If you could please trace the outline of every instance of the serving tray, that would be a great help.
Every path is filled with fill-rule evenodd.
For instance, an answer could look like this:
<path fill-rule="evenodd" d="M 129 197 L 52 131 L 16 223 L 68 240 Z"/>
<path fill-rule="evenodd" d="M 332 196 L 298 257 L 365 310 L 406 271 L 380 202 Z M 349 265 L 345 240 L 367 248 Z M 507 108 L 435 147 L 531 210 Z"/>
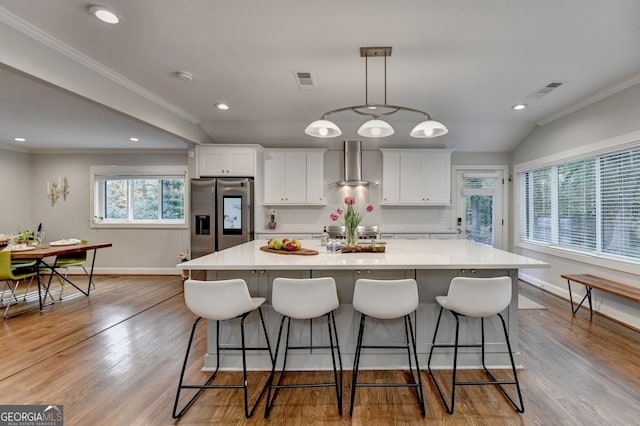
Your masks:
<path fill-rule="evenodd" d="M 303 248 L 293 251 L 284 250 L 280 249 L 280 250 L 270 248 L 267 246 L 260 246 L 260 250 L 271 253 L 289 255 L 316 255 L 320 253 L 316 250 Z"/>
<path fill-rule="evenodd" d="M 342 246 L 341 250 L 343 254 L 344 253 L 372 252 L 377 252 L 381 253 L 386 251 L 386 246 L 382 245 L 353 245 L 351 246 Z"/>

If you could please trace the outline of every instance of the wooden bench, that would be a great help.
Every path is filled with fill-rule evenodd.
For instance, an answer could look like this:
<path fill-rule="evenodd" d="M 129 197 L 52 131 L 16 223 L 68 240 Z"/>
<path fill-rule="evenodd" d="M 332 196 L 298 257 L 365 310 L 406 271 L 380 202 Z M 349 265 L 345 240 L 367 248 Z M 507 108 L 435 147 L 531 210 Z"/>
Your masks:
<path fill-rule="evenodd" d="M 631 301 L 640 302 L 640 288 L 634 287 L 610 280 L 588 274 L 573 274 L 571 275 L 561 275 L 561 277 L 567 280 L 571 304 L 572 314 L 575 315 L 586 299 L 588 299 L 591 317 L 593 314 L 591 292 L 593 288 L 607 293 L 622 297 Z M 573 309 L 573 301 L 570 282 L 575 282 L 584 285 L 587 291 L 583 298 L 575 309 Z"/>

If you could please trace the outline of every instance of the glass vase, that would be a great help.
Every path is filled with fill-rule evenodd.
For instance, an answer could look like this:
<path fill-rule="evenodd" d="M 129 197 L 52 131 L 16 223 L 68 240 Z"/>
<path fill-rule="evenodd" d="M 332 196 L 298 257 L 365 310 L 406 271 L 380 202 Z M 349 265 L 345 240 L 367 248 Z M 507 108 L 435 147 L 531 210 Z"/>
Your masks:
<path fill-rule="evenodd" d="M 346 236 L 345 234 L 346 240 L 346 245 L 351 246 L 356 245 L 356 233 L 357 227 L 346 227 Z"/>

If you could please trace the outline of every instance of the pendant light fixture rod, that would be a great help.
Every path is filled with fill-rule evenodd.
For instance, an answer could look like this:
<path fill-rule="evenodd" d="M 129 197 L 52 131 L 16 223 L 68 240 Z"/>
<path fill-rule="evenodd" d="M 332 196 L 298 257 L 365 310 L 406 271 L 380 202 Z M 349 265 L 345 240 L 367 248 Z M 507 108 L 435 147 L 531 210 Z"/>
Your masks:
<path fill-rule="evenodd" d="M 358 114 L 371 117 L 391 115 L 399 111 L 406 111 L 421 114 L 427 119 L 431 119 L 430 115 L 426 112 L 412 108 L 403 106 L 382 104 L 365 104 L 361 105 L 357 105 L 340 108 L 325 112 L 322 116 L 322 119 L 326 119 L 330 115 L 340 112 L 347 111 L 352 111 Z M 364 112 L 359 109 L 370 109 L 367 107 L 385 108 L 390 110 L 386 112 L 376 111 L 375 113 L 371 112 Z"/>
<path fill-rule="evenodd" d="M 342 107 L 323 113 L 321 120 L 315 120 L 306 127 L 305 133 L 310 136 L 320 138 L 330 138 L 339 136 L 343 133 L 336 124 L 328 120 L 327 116 L 340 112 L 349 111 L 372 118 L 358 129 L 358 134 L 364 137 L 379 138 L 393 135 L 394 130 L 390 124 L 379 118 L 394 114 L 399 111 L 405 111 L 419 114 L 423 116 L 424 120 L 416 125 L 410 132 L 410 137 L 421 138 L 431 138 L 441 136 L 448 132 L 447 127 L 442 123 L 433 119 L 427 112 L 412 108 L 403 106 L 387 104 L 387 57 L 391 55 L 392 47 L 360 47 L 360 56 L 365 58 L 365 104 Z M 384 104 L 370 103 L 368 97 L 368 56 L 384 57 Z"/>
<path fill-rule="evenodd" d="M 387 52 L 385 49 L 384 60 L 384 103 L 386 106 L 387 102 Z"/>
<path fill-rule="evenodd" d="M 369 55 L 365 56 L 365 104 L 366 104 L 370 103 L 368 101 L 368 56 Z"/>

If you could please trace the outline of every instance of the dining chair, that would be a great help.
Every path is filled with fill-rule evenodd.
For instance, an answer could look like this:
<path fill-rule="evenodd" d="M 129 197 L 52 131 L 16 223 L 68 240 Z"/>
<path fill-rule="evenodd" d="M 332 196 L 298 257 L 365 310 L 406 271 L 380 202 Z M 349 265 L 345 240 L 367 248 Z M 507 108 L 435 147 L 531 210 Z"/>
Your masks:
<path fill-rule="evenodd" d="M 90 275 L 85 266 L 87 259 L 87 250 L 79 253 L 74 253 L 66 255 L 61 255 L 57 257 L 55 264 L 55 269 L 64 269 L 64 277 L 66 278 L 70 267 L 81 267 L 88 278 L 91 279 L 90 284 L 93 289 L 95 289 L 95 285 Z M 59 295 L 59 300 L 62 300 L 65 282 L 60 276 L 57 277 L 61 287 Z M 81 240 L 81 244 L 87 244 L 89 240 Z"/>
<path fill-rule="evenodd" d="M 18 303 L 17 292 L 21 281 L 29 279 L 29 284 L 34 278 L 40 279 L 37 269 L 27 268 L 28 267 L 13 268 L 11 258 L 11 250 L 0 250 L 0 280 L 5 281 L 5 286 L 0 296 L 0 304 L 6 303 L 4 318 L 10 318 L 9 313 L 10 307 Z M 4 296 L 8 289 L 10 292 L 9 300 L 5 302 Z M 26 290 L 25 292 L 25 301 L 26 299 Z"/>
<path fill-rule="evenodd" d="M 28 269 L 37 267 L 37 260 L 31 259 L 12 259 L 11 264 L 12 270 L 19 273 L 28 271 Z M 26 301 L 27 295 L 29 292 L 33 280 L 29 280 L 27 287 L 23 294 L 23 301 Z M 53 301 L 52 295 L 49 295 L 52 300 Z"/>

